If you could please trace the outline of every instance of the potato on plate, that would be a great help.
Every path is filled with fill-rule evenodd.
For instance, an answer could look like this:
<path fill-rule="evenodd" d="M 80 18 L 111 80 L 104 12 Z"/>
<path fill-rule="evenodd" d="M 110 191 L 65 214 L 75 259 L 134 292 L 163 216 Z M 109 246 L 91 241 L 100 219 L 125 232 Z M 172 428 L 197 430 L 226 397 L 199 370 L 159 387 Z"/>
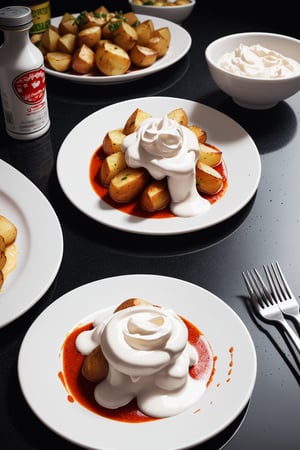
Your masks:
<path fill-rule="evenodd" d="M 145 300 L 138 298 L 129 298 L 117 306 L 113 312 L 115 313 L 121 310 L 128 309 L 126 308 L 140 306 L 146 305 L 147 306 L 151 306 L 153 305 L 149 302 Z"/>
<path fill-rule="evenodd" d="M 222 153 L 219 149 L 200 143 L 200 152 L 198 160 L 212 167 L 216 166 L 221 162 L 222 158 Z"/>
<path fill-rule="evenodd" d="M 199 143 L 205 143 L 207 139 L 207 135 L 206 131 L 202 129 L 202 128 L 197 125 L 190 125 L 190 123 L 187 127 L 195 134 Z"/>
<path fill-rule="evenodd" d="M 142 45 L 136 45 L 131 49 L 130 54 L 130 56 L 132 63 L 138 67 L 148 67 L 154 64 L 158 56 L 158 55 L 157 51 Z"/>
<path fill-rule="evenodd" d="M 90 26 L 92 27 L 85 28 L 79 31 L 76 38 L 77 46 L 82 46 L 80 45 L 84 44 L 91 48 L 95 47 L 97 43 L 100 39 L 101 37 L 101 27 L 97 26 Z"/>
<path fill-rule="evenodd" d="M 131 60 L 127 52 L 119 46 L 113 43 L 106 42 L 102 45 L 97 47 L 95 55 L 95 62 L 97 67 L 99 71 L 108 76 L 116 75 L 120 75 L 126 73 L 130 67 L 131 63 Z"/>
<path fill-rule="evenodd" d="M 108 364 L 100 346 L 97 346 L 91 353 L 86 356 L 81 367 L 81 371 L 85 378 L 92 382 L 99 382 L 105 379 L 108 373 Z"/>
<path fill-rule="evenodd" d="M 167 116 L 168 116 L 169 119 L 172 119 L 176 121 L 181 125 L 186 126 L 188 126 L 188 120 L 189 122 L 188 116 L 186 112 L 183 108 L 177 108 L 177 109 L 170 111 Z"/>
<path fill-rule="evenodd" d="M 60 35 L 63 35 L 67 33 L 71 33 L 76 35 L 79 31 L 79 28 L 75 20 L 75 18 L 71 18 L 71 19 L 62 20 L 59 24 L 58 29 Z"/>
<path fill-rule="evenodd" d="M 6 247 L 4 238 L 1 234 L 0 237 L 0 271 L 2 270 L 6 263 L 7 259 L 5 252 Z"/>
<path fill-rule="evenodd" d="M 109 194 L 111 198 L 115 201 L 119 203 L 128 203 L 134 200 L 139 196 L 146 186 L 148 182 L 150 177 L 148 172 L 142 168 L 126 168 L 113 177 L 109 185 Z"/>
<path fill-rule="evenodd" d="M 125 154 L 120 151 L 116 153 L 113 153 L 106 157 L 101 166 L 100 171 L 100 182 L 105 186 L 109 186 L 112 179 L 116 175 L 127 167 L 127 164 L 125 158 Z"/>
<path fill-rule="evenodd" d="M 127 23 L 122 21 L 116 30 L 115 32 L 114 30 L 113 37 L 113 42 L 117 45 L 124 49 L 125 51 L 129 51 L 134 46 L 137 41 L 137 33 L 133 27 Z"/>
<path fill-rule="evenodd" d="M 16 227 L 9 219 L 2 215 L 0 215 L 0 236 L 2 236 L 4 240 L 5 244 L 5 246 L 12 244 L 15 240 L 17 236 L 17 229 Z"/>
<path fill-rule="evenodd" d="M 82 46 L 77 49 L 73 55 L 72 60 L 72 69 L 76 72 L 80 74 L 84 74 L 89 73 L 93 71 L 95 67 L 95 54 L 93 50 L 89 47 L 87 45 L 83 44 Z"/>
<path fill-rule="evenodd" d="M 41 38 L 41 44 L 47 51 L 51 52 L 56 51 L 57 47 L 57 44 L 60 37 L 59 33 L 55 31 L 50 27 L 43 33 L 43 34 Z"/>
<path fill-rule="evenodd" d="M 170 45 L 170 41 L 165 38 L 163 33 L 158 31 L 159 30 L 154 30 L 152 33 L 150 38 L 147 44 L 147 46 L 154 50 L 156 50 L 158 54 L 159 59 L 160 58 L 166 54 L 168 50 Z"/>
<path fill-rule="evenodd" d="M 71 33 L 67 33 L 62 36 L 60 36 L 57 42 L 57 51 L 60 52 L 64 53 L 73 54 L 76 48 L 76 35 L 75 35 Z"/>
<path fill-rule="evenodd" d="M 129 117 L 126 122 L 124 126 L 123 131 L 126 136 L 134 132 L 140 125 L 144 120 L 151 117 L 151 114 L 142 110 L 138 107 Z"/>
<path fill-rule="evenodd" d="M 142 193 L 140 200 L 141 207 L 145 210 L 149 212 L 153 212 L 161 210 L 165 208 L 169 205 L 170 201 L 170 195 L 168 190 L 167 183 L 163 180 L 159 181 L 155 180 L 153 182 L 149 183 Z"/>
<path fill-rule="evenodd" d="M 198 161 L 196 167 L 196 185 L 199 192 L 212 195 L 215 194 L 221 190 L 223 186 L 223 179 L 219 172 L 212 167 L 208 166 L 208 165 Z"/>
<path fill-rule="evenodd" d="M 151 36 L 151 34 L 154 30 L 153 20 L 149 19 L 138 24 L 135 28 L 137 35 L 137 44 L 140 45 L 147 45 Z"/>
<path fill-rule="evenodd" d="M 72 60 L 72 55 L 68 53 L 58 52 L 59 51 L 55 52 L 48 52 L 46 56 L 46 62 L 49 67 L 54 70 L 58 72 L 65 72 L 71 68 Z"/>
<path fill-rule="evenodd" d="M 112 130 L 108 131 L 104 137 L 102 145 L 103 150 L 106 155 L 109 155 L 113 153 L 119 152 L 121 149 L 121 145 L 123 141 L 126 136 L 123 131 L 122 129 L 114 129 L 116 130 Z"/>

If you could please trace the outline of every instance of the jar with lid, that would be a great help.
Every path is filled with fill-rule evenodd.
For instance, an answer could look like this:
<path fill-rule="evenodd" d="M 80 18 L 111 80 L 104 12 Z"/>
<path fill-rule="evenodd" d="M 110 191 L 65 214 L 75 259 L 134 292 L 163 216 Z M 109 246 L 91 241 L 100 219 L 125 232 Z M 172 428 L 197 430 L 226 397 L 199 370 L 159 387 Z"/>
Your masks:
<path fill-rule="evenodd" d="M 4 38 L 3 44 L 0 48 L 0 92 L 5 122 L 6 130 L 9 135 L 14 138 L 24 140 L 34 139 L 46 133 L 50 126 L 46 89 L 44 61 L 42 53 L 30 40 L 29 31 L 32 25 L 32 14 L 29 7 L 17 6 L 11 6 L 0 9 L 0 28 L 3 32 Z"/>
<path fill-rule="evenodd" d="M 32 19 L 33 25 L 29 31 L 30 35 L 37 34 L 45 32 L 51 23 L 51 12 L 50 1 L 40 0 L 24 0 L 22 5 L 30 7 L 32 14 Z"/>

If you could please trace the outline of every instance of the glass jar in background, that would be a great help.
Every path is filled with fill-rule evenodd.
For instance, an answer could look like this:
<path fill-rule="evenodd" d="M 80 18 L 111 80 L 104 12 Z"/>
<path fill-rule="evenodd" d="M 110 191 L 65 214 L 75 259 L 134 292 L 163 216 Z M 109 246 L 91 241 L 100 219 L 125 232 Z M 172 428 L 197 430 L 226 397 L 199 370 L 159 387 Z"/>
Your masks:
<path fill-rule="evenodd" d="M 32 0 L 24 0 L 22 5 L 30 7 L 32 14 L 32 20 L 33 24 L 29 32 L 30 35 L 42 33 L 47 30 L 51 23 L 51 12 L 50 1 Z"/>

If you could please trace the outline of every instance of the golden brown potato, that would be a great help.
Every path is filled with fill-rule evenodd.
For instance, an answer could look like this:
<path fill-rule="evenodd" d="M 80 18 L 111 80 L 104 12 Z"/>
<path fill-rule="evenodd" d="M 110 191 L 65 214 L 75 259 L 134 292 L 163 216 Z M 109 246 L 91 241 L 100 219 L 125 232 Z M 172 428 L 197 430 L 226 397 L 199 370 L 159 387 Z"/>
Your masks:
<path fill-rule="evenodd" d="M 214 194 L 218 192 L 222 189 L 223 185 L 223 179 L 219 172 L 213 168 L 199 161 L 198 160 L 196 167 L 196 182 L 197 188 L 200 193 L 210 194 Z"/>
<path fill-rule="evenodd" d="M 83 44 L 80 48 L 77 49 L 73 55 L 72 60 L 72 68 L 76 73 L 83 74 L 89 73 L 93 71 L 95 67 L 95 54 L 93 50 L 89 47 L 87 45 Z"/>
<path fill-rule="evenodd" d="M 121 150 L 121 145 L 126 135 L 124 134 L 122 129 L 114 129 L 116 130 L 112 130 L 108 131 L 104 137 L 102 145 L 104 153 L 107 155 L 118 152 Z"/>
<path fill-rule="evenodd" d="M 0 235 L 0 270 L 2 270 L 5 265 L 7 260 L 5 252 L 6 247 L 4 237 Z"/>
<path fill-rule="evenodd" d="M 133 11 L 129 11 L 129 12 L 123 14 L 124 18 L 129 25 L 137 27 L 135 26 L 140 22 L 137 16 Z"/>
<path fill-rule="evenodd" d="M 67 20 L 63 20 L 59 23 L 58 30 L 60 35 L 63 35 L 67 33 L 71 33 L 76 35 L 79 31 L 79 28 L 76 22 L 75 22 L 74 18 L 72 18 Z"/>
<path fill-rule="evenodd" d="M 87 13 L 82 13 L 78 19 L 77 18 L 78 25 L 80 30 L 89 28 L 90 27 L 95 27 L 93 26 L 102 27 L 107 21 L 107 20 L 104 16 L 100 16 L 96 15 L 92 12 L 85 12 Z"/>
<path fill-rule="evenodd" d="M 120 152 L 110 154 L 110 155 L 106 157 L 101 166 L 100 171 L 100 179 L 101 183 L 105 186 L 109 186 L 110 183 L 113 177 L 126 168 L 127 166 L 125 158 L 125 154 L 123 152 L 119 151 Z"/>
<path fill-rule="evenodd" d="M 68 53 L 58 52 L 48 52 L 46 56 L 46 62 L 48 66 L 52 69 L 58 72 L 65 72 L 71 68 L 72 60 L 72 55 Z"/>
<path fill-rule="evenodd" d="M 55 31 L 51 28 L 49 27 L 43 34 L 41 40 L 41 45 L 50 52 L 56 51 L 57 47 L 57 45 L 60 35 Z"/>
<path fill-rule="evenodd" d="M 64 22 L 72 20 L 75 21 L 76 19 L 76 17 L 72 14 L 68 12 L 65 12 L 62 17 L 61 20 L 61 22 Z"/>
<path fill-rule="evenodd" d="M 198 160 L 212 167 L 216 166 L 221 162 L 222 158 L 222 153 L 219 149 L 204 144 L 200 144 L 200 152 Z"/>
<path fill-rule="evenodd" d="M 207 139 L 207 135 L 206 131 L 202 129 L 202 128 L 197 125 L 188 125 L 187 127 L 195 134 L 199 143 L 205 143 Z"/>
<path fill-rule="evenodd" d="M 126 73 L 130 67 L 131 63 L 130 57 L 126 51 L 117 45 L 106 41 L 103 45 L 97 47 L 95 55 L 95 62 L 97 67 L 99 71 L 106 75 L 110 76 L 115 75 L 120 75 Z"/>
<path fill-rule="evenodd" d="M 3 238 L 5 243 L 5 246 L 12 244 L 15 240 L 17 236 L 17 229 L 15 225 L 8 219 L 4 216 L 0 214 L 0 234 Z"/>
<path fill-rule="evenodd" d="M 186 112 L 183 108 L 178 108 L 174 110 L 173 110 L 168 113 L 168 118 L 172 119 L 176 121 L 181 125 L 186 126 L 188 126 L 188 116 Z"/>
<path fill-rule="evenodd" d="M 1 291 L 2 286 L 4 282 L 4 276 L 1 270 L 0 271 L 0 289 Z"/>
<path fill-rule="evenodd" d="M 71 33 L 66 33 L 66 34 L 62 36 L 58 39 L 57 46 L 57 51 L 60 52 L 64 53 L 73 54 L 75 50 L 76 46 L 76 35 L 75 35 Z"/>
<path fill-rule="evenodd" d="M 166 54 L 168 50 L 170 45 L 170 41 L 165 38 L 162 32 L 158 31 L 159 30 L 154 30 L 152 33 L 150 38 L 147 44 L 147 46 L 158 52 L 158 57 L 162 57 Z"/>
<path fill-rule="evenodd" d="M 124 126 L 123 131 L 126 136 L 134 132 L 145 119 L 152 117 L 151 114 L 148 113 L 138 108 L 129 116 Z"/>
<path fill-rule="evenodd" d="M 77 35 L 76 39 L 77 43 L 77 46 L 80 46 L 84 44 L 91 48 L 95 47 L 97 43 L 100 39 L 101 37 L 101 27 L 97 26 L 90 26 L 92 27 L 85 28 L 80 31 Z"/>
<path fill-rule="evenodd" d="M 99 382 L 105 379 L 108 373 L 108 364 L 106 359 L 102 351 L 100 346 L 97 346 L 90 354 L 86 356 L 83 362 L 81 369 L 82 373 L 86 379 L 92 382 Z"/>
<path fill-rule="evenodd" d="M 137 35 L 137 44 L 140 45 L 147 45 L 151 36 L 151 33 L 154 31 L 154 27 L 153 22 L 150 18 L 137 25 L 135 28 Z"/>
<path fill-rule="evenodd" d="M 119 203 L 128 203 L 134 200 L 139 196 L 146 186 L 149 180 L 149 173 L 145 169 L 141 168 L 126 168 L 113 177 L 109 185 L 109 194 L 111 198 L 115 201 Z"/>
<path fill-rule="evenodd" d="M 130 56 L 132 63 L 138 67 L 148 67 L 152 65 L 156 60 L 158 56 L 158 53 L 154 50 L 144 46 L 140 45 L 135 45 L 130 51 Z"/>
<path fill-rule="evenodd" d="M 160 35 L 162 37 L 167 41 L 169 47 L 171 40 L 171 33 L 169 28 L 165 26 L 166 27 L 157 28 L 159 29 L 154 29 L 152 33 L 152 36 Z"/>
<path fill-rule="evenodd" d="M 115 313 L 121 310 L 127 309 L 129 307 L 140 306 L 144 305 L 149 306 L 153 305 L 151 303 L 145 300 L 138 298 L 131 298 L 122 302 L 114 311 L 114 313 Z"/>
<path fill-rule="evenodd" d="M 169 205 L 170 201 L 170 196 L 167 185 L 165 181 L 159 181 L 155 180 L 149 184 L 144 190 L 141 196 L 140 200 L 140 204 L 143 209 L 149 212 L 153 212 L 161 210 L 165 208 Z"/>
<path fill-rule="evenodd" d="M 137 40 L 137 33 L 133 27 L 127 23 L 125 22 L 121 22 L 116 31 L 114 31 L 113 36 L 113 42 L 128 52 L 135 44 Z"/>

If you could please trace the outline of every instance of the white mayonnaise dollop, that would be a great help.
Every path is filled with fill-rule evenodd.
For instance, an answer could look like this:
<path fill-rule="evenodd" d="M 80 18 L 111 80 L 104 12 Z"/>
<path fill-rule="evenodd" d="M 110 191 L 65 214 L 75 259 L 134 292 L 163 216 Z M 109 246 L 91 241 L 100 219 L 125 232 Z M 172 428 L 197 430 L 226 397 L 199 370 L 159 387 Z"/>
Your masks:
<path fill-rule="evenodd" d="M 195 403 L 205 391 L 212 369 L 213 357 L 201 379 L 194 380 L 189 374 L 189 368 L 198 361 L 198 354 L 196 350 L 188 341 L 188 331 L 186 326 L 179 316 L 172 310 L 147 305 L 130 307 L 111 314 L 106 320 L 96 320 L 92 330 L 83 332 L 77 337 L 76 344 L 78 351 L 85 355 L 91 352 L 99 343 L 109 366 L 108 376 L 96 386 L 94 393 L 96 401 L 102 406 L 113 409 L 123 406 L 136 398 L 139 409 L 147 415 L 160 418 L 175 415 L 183 411 Z"/>
<path fill-rule="evenodd" d="M 296 74 L 300 74 L 300 63 L 293 59 L 285 56 L 274 50 L 266 48 L 258 44 L 247 46 L 249 45 L 240 44 L 238 48 L 232 52 L 225 53 L 218 62 L 218 66 L 232 73 L 245 76 L 261 78 L 283 78 L 292 76 Z"/>
<path fill-rule="evenodd" d="M 196 164 L 200 150 L 198 141 L 194 133 L 186 127 L 182 126 L 176 121 L 165 116 L 165 119 L 151 118 L 145 120 L 136 131 L 125 138 L 122 145 L 122 151 L 124 152 L 127 165 L 133 168 L 144 167 L 157 181 L 167 177 L 168 187 L 171 199 L 170 209 L 176 216 L 187 217 L 198 215 L 204 213 L 210 208 L 210 204 L 208 200 L 202 198 L 197 191 L 195 174 L 196 168 Z"/>

